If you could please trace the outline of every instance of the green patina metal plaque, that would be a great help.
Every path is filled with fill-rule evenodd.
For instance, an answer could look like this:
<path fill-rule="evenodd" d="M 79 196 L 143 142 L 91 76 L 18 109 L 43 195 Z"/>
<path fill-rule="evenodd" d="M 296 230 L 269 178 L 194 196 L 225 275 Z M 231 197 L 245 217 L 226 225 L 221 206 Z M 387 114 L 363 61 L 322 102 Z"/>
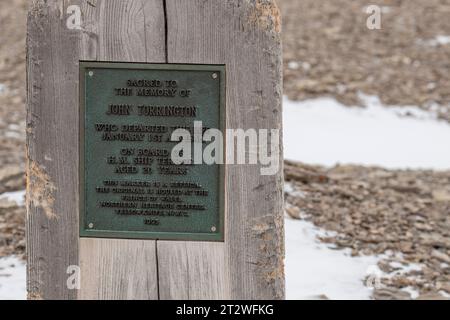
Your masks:
<path fill-rule="evenodd" d="M 146 64 L 128 63 L 80 62 L 80 236 L 89 237 L 224 241 L 224 167 L 219 164 L 175 164 L 171 156 L 172 149 L 179 143 L 171 138 L 173 130 L 181 128 L 193 133 L 194 121 L 200 121 L 203 129 L 215 128 L 224 132 L 225 110 L 225 67 L 220 65 Z"/>

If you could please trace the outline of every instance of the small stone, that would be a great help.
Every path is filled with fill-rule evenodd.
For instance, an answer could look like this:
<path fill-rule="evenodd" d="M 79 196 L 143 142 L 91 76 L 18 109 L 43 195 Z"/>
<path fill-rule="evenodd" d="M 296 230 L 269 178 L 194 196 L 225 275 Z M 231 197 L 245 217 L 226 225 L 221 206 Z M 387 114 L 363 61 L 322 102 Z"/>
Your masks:
<path fill-rule="evenodd" d="M 301 219 L 300 214 L 300 209 L 298 207 L 290 206 L 285 208 L 286 211 L 289 216 L 294 219 Z"/>
<path fill-rule="evenodd" d="M 6 211 L 6 210 L 10 210 L 14 208 L 17 208 L 18 206 L 16 202 L 8 200 L 3 198 L 4 199 L 0 199 L 0 213 Z"/>
<path fill-rule="evenodd" d="M 438 293 L 431 292 L 429 293 L 423 294 L 416 298 L 418 299 L 415 300 L 449 300 L 449 299 Z"/>
<path fill-rule="evenodd" d="M 432 192 L 433 199 L 438 202 L 450 202 L 450 191 L 444 190 L 436 190 Z"/>
<path fill-rule="evenodd" d="M 8 191 L 12 191 L 21 190 L 25 188 L 25 175 L 24 171 L 21 167 L 14 165 L 8 165 L 0 168 L 0 194 Z"/>
<path fill-rule="evenodd" d="M 380 289 L 375 289 L 373 294 L 373 298 L 377 300 L 410 300 L 411 296 L 408 292 L 397 289 L 391 288 L 384 288 Z"/>
<path fill-rule="evenodd" d="M 437 250 L 433 250 L 431 255 L 437 259 L 441 261 L 446 263 L 450 263 L 450 257 L 448 255 Z"/>

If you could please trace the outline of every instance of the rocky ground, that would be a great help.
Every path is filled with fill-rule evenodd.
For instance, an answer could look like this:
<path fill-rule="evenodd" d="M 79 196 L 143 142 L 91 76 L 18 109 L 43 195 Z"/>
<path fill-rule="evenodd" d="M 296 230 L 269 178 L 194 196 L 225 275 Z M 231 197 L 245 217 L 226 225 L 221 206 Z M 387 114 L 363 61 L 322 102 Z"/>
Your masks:
<path fill-rule="evenodd" d="M 358 97 L 359 92 L 371 95 L 377 95 L 385 105 L 414 105 L 437 113 L 439 117 L 450 121 L 450 37 L 450 21 L 447 17 L 450 13 L 450 1 L 434 0 L 336 0 L 330 1 L 300 0 L 278 0 L 282 11 L 283 21 L 283 38 L 285 71 L 284 78 L 284 89 L 289 98 L 296 100 L 322 96 L 334 96 L 341 102 L 348 105 L 362 104 Z M 379 5 L 381 9 L 381 30 L 369 30 L 365 25 L 369 15 L 364 11 L 369 4 Z"/>
<path fill-rule="evenodd" d="M 368 30 L 365 26 L 367 14 L 363 11 L 368 2 L 360 0 L 339 0 L 327 1 L 305 0 L 279 0 L 284 18 L 285 93 L 292 99 L 304 99 L 329 95 L 348 105 L 359 104 L 358 92 L 379 96 L 385 105 L 417 105 L 450 121 L 450 44 L 445 44 L 445 38 L 435 38 L 440 35 L 450 35 L 450 1 L 432 0 L 399 0 L 371 1 L 383 6 L 382 30 Z M 285 170 L 288 186 L 286 194 L 286 210 L 292 217 L 311 220 L 324 229 L 338 232 L 336 236 L 323 238 L 322 241 L 335 244 L 339 248 L 351 248 L 354 255 L 369 254 L 385 254 L 378 267 L 391 276 L 382 278 L 383 285 L 373 293 L 376 299 L 410 298 L 409 294 L 399 288 L 412 287 L 419 291 L 421 298 L 437 298 L 450 291 L 450 172 L 414 171 L 398 171 L 356 166 L 342 166 L 327 168 L 287 162 Z M 1 198 L 1 193 L 24 190 L 25 131 L 25 24 L 26 0 L 0 1 L 0 154 L 0 257 L 12 254 L 24 256 L 24 207 Z M 395 275 L 396 270 L 400 264 L 420 263 L 422 268 Z"/>
<path fill-rule="evenodd" d="M 386 286 L 375 291 L 375 297 L 394 298 L 409 297 L 399 289 L 409 287 L 418 291 L 422 297 L 439 296 L 450 292 L 450 172 L 414 171 L 396 171 L 373 167 L 347 166 L 338 166 L 331 168 L 326 168 L 290 162 L 285 162 L 285 178 L 288 184 L 286 191 L 286 211 L 292 218 L 312 220 L 316 225 L 328 230 L 337 232 L 335 236 L 320 239 L 333 244 L 338 248 L 351 248 L 353 255 L 367 254 L 380 255 L 391 252 L 378 264 L 381 270 L 390 275 L 401 264 L 422 265 L 421 270 L 412 270 L 398 276 L 381 278 L 382 283 Z"/>
<path fill-rule="evenodd" d="M 25 42 L 25 29 L 27 0 L 15 0 L 13 1 L 0 1 L 0 113 L 0 195 L 6 192 L 18 191 L 25 189 L 25 175 L 24 171 L 25 151 Z M 0 199 L 0 257 L 12 254 L 23 256 L 25 249 L 24 233 L 25 225 L 25 207 L 4 199 Z"/>
<path fill-rule="evenodd" d="M 450 1 L 432 0 L 378 0 L 374 1 L 354 0 L 317 1 L 312 0 L 279 0 L 283 18 L 284 72 L 284 89 L 286 95 L 293 100 L 330 96 L 349 106 L 364 106 L 359 97 L 360 93 L 378 96 L 384 105 L 413 105 L 435 114 L 442 119 L 450 121 L 450 21 L 447 17 L 450 12 Z M 375 290 L 374 297 L 379 299 L 410 298 L 401 288 L 410 287 L 418 290 L 422 298 L 432 297 L 437 298 L 450 293 L 450 172 L 412 171 L 391 171 L 378 168 L 351 166 L 340 166 L 332 168 L 312 167 L 304 164 L 286 163 L 286 179 L 294 189 L 286 194 L 287 211 L 292 217 L 311 220 L 324 229 L 338 232 L 337 236 L 321 240 L 333 243 L 340 247 L 351 248 L 354 255 L 393 252 L 402 254 L 384 258 L 379 266 L 384 272 L 392 274 L 397 263 L 417 263 L 425 265 L 421 270 L 383 278 L 383 289 Z M 370 3 L 381 7 L 381 30 L 370 30 L 365 26 L 368 14 L 364 11 Z"/>

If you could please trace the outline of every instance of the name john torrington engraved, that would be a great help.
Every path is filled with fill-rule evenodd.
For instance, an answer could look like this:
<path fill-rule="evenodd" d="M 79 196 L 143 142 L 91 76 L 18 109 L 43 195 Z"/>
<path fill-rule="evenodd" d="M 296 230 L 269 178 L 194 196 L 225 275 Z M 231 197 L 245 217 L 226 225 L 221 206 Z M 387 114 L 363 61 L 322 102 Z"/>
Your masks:
<path fill-rule="evenodd" d="M 171 141 L 172 132 L 180 128 L 193 131 L 194 121 L 202 121 L 206 128 L 224 129 L 224 83 L 225 71 L 223 66 L 152 64 L 136 64 L 80 62 L 80 211 L 80 236 L 160 239 L 223 240 L 223 170 L 220 165 L 192 164 L 174 164 L 171 159 L 171 151 L 178 141 Z"/>

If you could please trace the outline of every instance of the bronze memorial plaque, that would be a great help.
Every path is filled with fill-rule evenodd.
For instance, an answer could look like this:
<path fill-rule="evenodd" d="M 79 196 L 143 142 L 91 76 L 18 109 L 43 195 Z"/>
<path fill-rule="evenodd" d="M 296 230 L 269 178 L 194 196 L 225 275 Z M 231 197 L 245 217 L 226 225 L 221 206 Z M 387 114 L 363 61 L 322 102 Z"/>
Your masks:
<path fill-rule="evenodd" d="M 209 129 L 218 129 L 224 132 L 225 122 L 225 67 L 220 65 L 146 64 L 128 63 L 80 62 L 80 236 L 89 237 L 224 241 L 224 169 L 222 164 L 188 163 L 174 164 L 172 150 L 180 141 L 172 138 L 173 130 L 184 129 L 193 136 L 200 131 L 200 136 Z M 202 139 L 201 148 L 205 148 L 206 144 Z"/>

